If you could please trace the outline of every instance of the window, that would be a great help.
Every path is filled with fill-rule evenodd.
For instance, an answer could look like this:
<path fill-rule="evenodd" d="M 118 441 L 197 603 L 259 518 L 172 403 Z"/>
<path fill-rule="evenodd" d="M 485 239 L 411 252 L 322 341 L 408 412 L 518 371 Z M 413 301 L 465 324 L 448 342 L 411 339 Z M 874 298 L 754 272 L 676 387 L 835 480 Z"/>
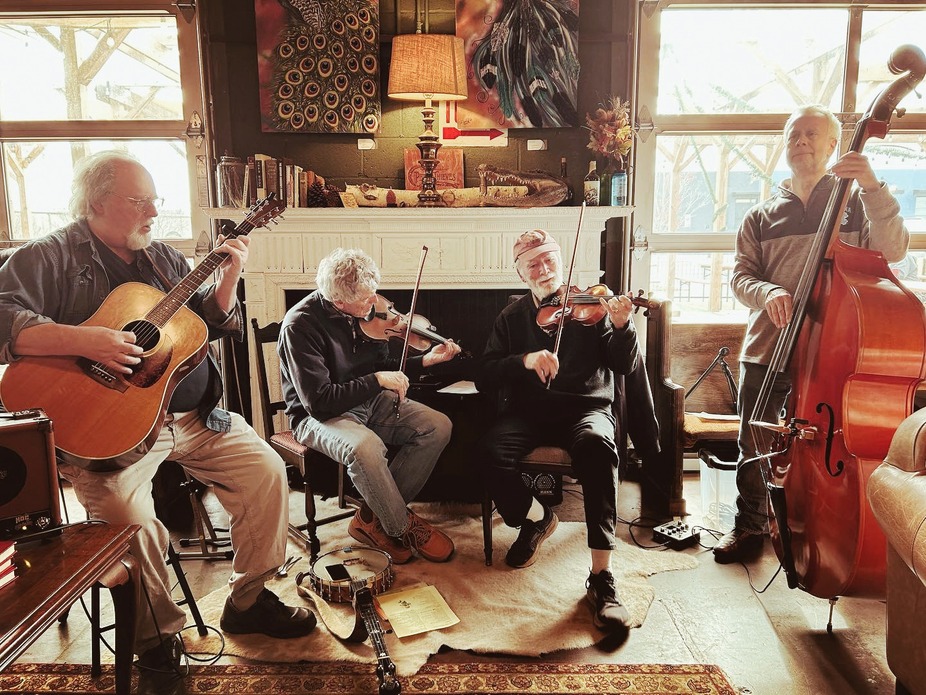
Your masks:
<path fill-rule="evenodd" d="M 738 226 L 748 208 L 769 197 L 788 173 L 781 130 L 788 115 L 800 104 L 821 103 L 837 113 L 843 123 L 843 148 L 847 146 L 859 116 L 895 77 L 888 69 L 888 57 L 902 43 L 921 45 L 926 32 L 926 12 L 921 4 L 901 0 L 857 6 L 827 1 L 790 3 L 773 7 L 743 2 L 672 0 L 665 3 L 638 4 L 639 69 L 634 106 L 638 128 L 634 162 L 635 246 L 644 235 L 649 253 L 636 253 L 631 272 L 633 285 L 661 292 L 673 300 L 675 309 L 691 318 L 746 317 L 747 310 L 730 297 L 728 284 Z M 921 200 L 926 183 L 926 101 L 912 93 L 902 101 L 906 116 L 892 119 L 890 133 L 883 139 L 869 139 L 864 150 L 877 174 L 893 189 L 912 235 L 912 247 L 926 250 L 926 204 Z"/>
<path fill-rule="evenodd" d="M 79 5 L 80 10 L 55 10 L 61 3 L 0 1 L 0 58 L 5 66 L 17 65 L 0 73 L 0 240 L 24 241 L 42 236 L 71 221 L 67 210 L 74 162 L 103 149 L 122 149 L 135 155 L 151 172 L 163 200 L 154 235 L 174 243 L 192 257 L 194 240 L 209 224 L 198 207 L 209 202 L 198 193 L 205 179 L 205 138 L 184 136 L 190 122 L 202 124 L 203 104 L 196 18 L 191 10 L 179 10 L 173 3 L 126 0 L 118 3 L 90 0 Z"/>

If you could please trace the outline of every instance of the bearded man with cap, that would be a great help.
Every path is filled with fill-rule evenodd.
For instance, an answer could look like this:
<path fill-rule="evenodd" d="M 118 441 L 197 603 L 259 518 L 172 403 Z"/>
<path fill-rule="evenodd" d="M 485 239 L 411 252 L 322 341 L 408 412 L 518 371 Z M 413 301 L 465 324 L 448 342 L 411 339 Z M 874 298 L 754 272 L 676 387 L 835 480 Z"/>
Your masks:
<path fill-rule="evenodd" d="M 615 441 L 615 419 L 611 409 L 615 395 L 614 374 L 628 374 L 638 363 L 638 341 L 630 316 L 634 308 L 628 296 L 618 296 L 599 300 L 608 312 L 599 323 L 587 326 L 571 320 L 564 326 L 558 354 L 554 354 L 555 335 L 537 325 L 537 313 L 543 301 L 564 290 L 562 253 L 558 244 L 548 232 L 539 229 L 521 233 L 514 246 L 514 261 L 519 275 L 531 292 L 508 305 L 497 317 L 475 380 L 482 392 L 498 390 L 505 395 L 498 418 L 481 443 L 481 459 L 486 465 L 486 483 L 501 517 L 508 526 L 521 528 L 506 556 L 506 564 L 519 569 L 533 565 L 543 542 L 554 532 L 558 522 L 556 515 L 539 501 L 524 484 L 516 463 L 536 445 L 558 446 L 570 451 L 574 471 L 582 487 L 591 567 L 586 584 L 596 626 L 610 631 L 627 630 L 630 617 L 618 594 L 611 569 L 612 554 L 616 546 L 618 452 Z"/>

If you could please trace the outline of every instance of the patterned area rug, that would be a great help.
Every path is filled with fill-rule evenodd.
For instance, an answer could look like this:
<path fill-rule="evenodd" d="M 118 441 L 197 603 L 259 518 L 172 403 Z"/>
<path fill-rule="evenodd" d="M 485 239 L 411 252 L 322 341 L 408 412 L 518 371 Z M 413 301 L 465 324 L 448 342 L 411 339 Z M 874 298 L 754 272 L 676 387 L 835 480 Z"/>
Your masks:
<path fill-rule="evenodd" d="M 443 663 L 426 665 L 415 675 L 401 680 L 403 695 L 450 693 L 532 694 L 536 693 L 576 695 L 622 693 L 630 695 L 682 695 L 688 693 L 703 695 L 738 695 L 719 667 L 708 665 L 582 664 L 539 663 Z M 372 667 L 349 663 L 303 663 L 299 664 L 202 666 L 193 668 L 187 682 L 189 692 L 197 694 L 268 693 L 283 695 L 302 693 L 325 695 L 369 695 L 377 691 L 377 681 Z M 112 692 L 114 686 L 112 666 L 104 666 L 100 679 L 90 679 L 89 665 L 39 664 L 13 664 L 0 675 L 0 695 L 30 693 L 65 693 L 69 695 Z"/>

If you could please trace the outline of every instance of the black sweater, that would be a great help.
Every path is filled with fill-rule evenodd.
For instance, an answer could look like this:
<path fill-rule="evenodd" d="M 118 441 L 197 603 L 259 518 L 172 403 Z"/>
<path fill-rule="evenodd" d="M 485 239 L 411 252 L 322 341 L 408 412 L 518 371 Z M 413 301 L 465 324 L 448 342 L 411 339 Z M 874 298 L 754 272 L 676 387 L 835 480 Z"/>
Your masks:
<path fill-rule="evenodd" d="M 400 360 L 389 357 L 388 343 L 369 341 L 359 329 L 359 319 L 342 314 L 316 290 L 287 311 L 282 323 L 278 347 L 285 411 L 293 428 L 308 415 L 323 421 L 339 415 L 365 402 L 383 390 L 373 374 L 378 371 L 397 371 Z M 422 357 L 409 357 L 406 362 L 406 373 L 413 379 L 422 372 Z"/>
<path fill-rule="evenodd" d="M 523 358 L 525 354 L 544 349 L 553 351 L 556 339 L 536 324 L 537 311 L 532 295 L 528 293 L 505 308 L 497 317 L 476 376 L 477 389 L 484 392 L 503 389 L 509 393 L 509 404 L 523 412 L 547 412 L 553 409 L 582 409 L 597 408 L 610 409 L 614 399 L 614 373 L 627 374 L 635 367 L 638 357 L 638 345 L 632 320 L 625 328 L 615 329 L 607 316 L 595 325 L 585 326 L 570 320 L 564 327 L 559 353 L 560 368 L 556 378 L 548 390 L 533 370 L 524 369 Z"/>

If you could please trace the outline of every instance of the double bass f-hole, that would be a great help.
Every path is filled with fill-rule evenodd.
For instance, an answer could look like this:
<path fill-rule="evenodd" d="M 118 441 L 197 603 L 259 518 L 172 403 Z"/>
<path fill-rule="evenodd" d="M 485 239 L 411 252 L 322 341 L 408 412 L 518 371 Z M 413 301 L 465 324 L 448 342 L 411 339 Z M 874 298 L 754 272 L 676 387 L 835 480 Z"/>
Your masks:
<path fill-rule="evenodd" d="M 821 414 L 825 407 L 828 414 L 828 419 L 825 454 L 825 467 L 830 476 L 835 478 L 842 474 L 845 465 L 841 459 L 836 462 L 835 471 L 831 466 L 832 443 L 835 431 L 835 419 L 834 412 L 831 406 L 824 402 L 819 402 L 816 407 L 816 412 Z"/>

